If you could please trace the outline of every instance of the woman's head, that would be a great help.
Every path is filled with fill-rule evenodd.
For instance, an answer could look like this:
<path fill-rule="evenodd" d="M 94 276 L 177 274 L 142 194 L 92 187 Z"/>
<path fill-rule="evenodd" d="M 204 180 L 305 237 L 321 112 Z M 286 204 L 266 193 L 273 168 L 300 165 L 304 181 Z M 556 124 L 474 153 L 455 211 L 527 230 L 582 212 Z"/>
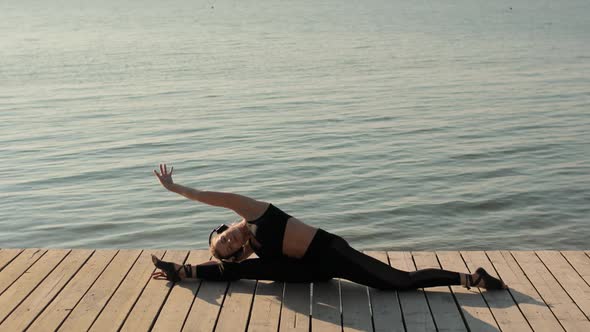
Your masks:
<path fill-rule="evenodd" d="M 209 238 L 210 251 L 213 256 L 219 259 L 226 259 L 239 258 L 243 252 L 243 247 L 248 240 L 240 228 L 240 224 L 234 224 L 230 226 L 223 224 L 212 231 Z"/>

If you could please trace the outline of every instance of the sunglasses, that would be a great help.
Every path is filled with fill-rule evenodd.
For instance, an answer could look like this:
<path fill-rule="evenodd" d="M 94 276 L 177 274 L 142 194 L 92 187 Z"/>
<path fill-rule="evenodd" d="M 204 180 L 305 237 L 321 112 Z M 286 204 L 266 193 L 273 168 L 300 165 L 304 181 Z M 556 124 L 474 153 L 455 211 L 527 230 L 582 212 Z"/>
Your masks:
<path fill-rule="evenodd" d="M 212 239 L 214 234 L 218 234 L 218 235 L 230 228 L 226 224 L 222 224 L 214 229 L 210 234 L 209 237 L 209 246 L 211 246 Z M 233 258 L 239 258 L 243 253 L 244 249 L 243 245 L 242 247 L 228 257 L 222 259 Z"/>

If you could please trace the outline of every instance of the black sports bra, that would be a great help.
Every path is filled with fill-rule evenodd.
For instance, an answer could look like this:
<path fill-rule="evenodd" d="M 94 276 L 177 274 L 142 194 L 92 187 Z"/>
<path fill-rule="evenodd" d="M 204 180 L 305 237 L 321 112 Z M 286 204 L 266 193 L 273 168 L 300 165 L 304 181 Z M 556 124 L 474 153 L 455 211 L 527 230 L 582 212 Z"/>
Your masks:
<path fill-rule="evenodd" d="M 258 219 L 251 221 L 247 221 L 247 225 L 252 235 L 260 245 L 260 247 L 255 247 L 251 241 L 251 246 L 255 253 L 261 258 L 279 258 L 284 256 L 282 252 L 283 240 L 287 222 L 292 217 L 270 203 L 267 209 Z"/>

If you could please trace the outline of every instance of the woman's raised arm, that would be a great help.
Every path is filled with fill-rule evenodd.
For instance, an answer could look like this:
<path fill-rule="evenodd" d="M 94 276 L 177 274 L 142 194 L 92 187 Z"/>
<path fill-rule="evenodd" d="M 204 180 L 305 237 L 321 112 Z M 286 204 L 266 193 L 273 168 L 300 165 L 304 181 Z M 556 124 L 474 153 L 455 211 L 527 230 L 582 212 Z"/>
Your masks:
<path fill-rule="evenodd" d="M 189 199 L 201 202 L 209 205 L 227 208 L 232 210 L 247 220 L 252 220 L 257 218 L 265 212 L 269 203 L 256 200 L 242 195 L 231 193 L 208 191 L 203 191 L 187 187 L 174 183 L 172 179 L 173 166 L 169 173 L 166 164 L 160 164 L 160 174 L 154 169 L 154 173 L 158 178 L 161 184 L 168 190 L 181 195 Z"/>

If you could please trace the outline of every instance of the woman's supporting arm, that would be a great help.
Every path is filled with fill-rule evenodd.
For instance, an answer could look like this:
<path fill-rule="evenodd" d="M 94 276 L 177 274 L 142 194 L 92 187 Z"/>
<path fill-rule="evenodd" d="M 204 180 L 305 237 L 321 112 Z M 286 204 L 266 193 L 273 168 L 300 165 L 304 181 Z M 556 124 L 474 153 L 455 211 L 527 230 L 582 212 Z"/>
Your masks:
<path fill-rule="evenodd" d="M 222 261 L 223 262 L 209 262 L 202 264 L 196 265 L 196 277 L 200 279 L 220 281 L 230 281 L 242 279 L 259 280 L 267 280 L 291 282 L 302 282 L 327 281 L 333 277 L 333 273 L 324 266 L 319 264 L 314 264 L 304 263 L 296 259 L 275 261 L 256 258 L 245 260 L 239 263 Z"/>

